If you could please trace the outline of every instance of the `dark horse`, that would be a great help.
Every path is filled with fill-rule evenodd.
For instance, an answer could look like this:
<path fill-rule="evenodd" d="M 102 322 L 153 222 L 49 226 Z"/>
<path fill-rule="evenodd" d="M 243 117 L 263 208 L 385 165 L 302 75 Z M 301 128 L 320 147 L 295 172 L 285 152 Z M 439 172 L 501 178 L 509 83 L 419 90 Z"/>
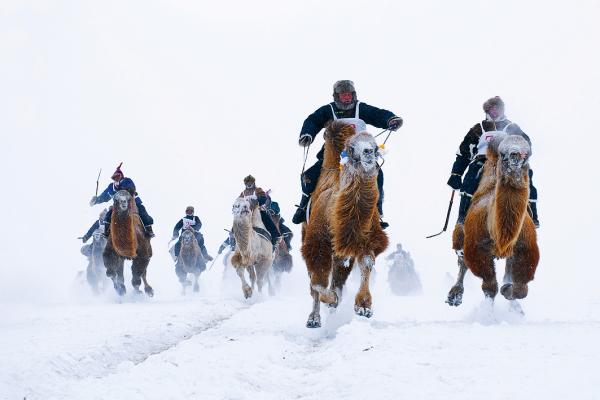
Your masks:
<path fill-rule="evenodd" d="M 124 283 L 123 269 L 125 259 L 132 259 L 132 285 L 137 292 L 142 293 L 139 289 L 142 279 L 144 283 L 144 290 L 148 296 L 153 296 L 153 290 L 146 280 L 147 267 L 152 256 L 152 251 L 150 240 L 146 235 L 138 213 L 134 198 L 127 190 L 120 190 L 113 197 L 113 209 L 109 233 L 109 239 L 103 254 L 104 263 L 106 267 L 106 275 L 112 279 L 115 289 L 119 295 L 124 295 L 126 291 Z"/>

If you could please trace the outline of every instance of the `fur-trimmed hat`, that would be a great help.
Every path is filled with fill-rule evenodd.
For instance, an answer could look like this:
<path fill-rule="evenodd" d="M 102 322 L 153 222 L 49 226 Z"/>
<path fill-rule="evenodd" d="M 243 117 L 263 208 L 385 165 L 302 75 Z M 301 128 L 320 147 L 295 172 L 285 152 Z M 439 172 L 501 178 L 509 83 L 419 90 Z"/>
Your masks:
<path fill-rule="evenodd" d="M 192 215 L 194 212 L 194 207 L 192 206 L 187 206 L 185 211 L 187 215 L 188 211 L 191 211 Z"/>
<path fill-rule="evenodd" d="M 495 107 L 503 111 L 504 109 L 504 102 L 498 95 L 487 100 L 483 103 L 483 112 L 488 113 L 491 108 Z"/>
<path fill-rule="evenodd" d="M 335 82 L 333 86 L 333 92 L 334 94 L 345 93 L 356 93 L 355 89 L 354 84 L 351 80 L 340 80 L 336 82 Z"/>
<path fill-rule="evenodd" d="M 347 110 L 352 109 L 355 105 L 357 101 L 357 96 L 354 84 L 351 80 L 340 80 L 335 82 L 333 86 L 333 98 L 336 105 L 338 109 L 343 110 Z M 339 96 L 340 93 L 352 93 L 352 102 L 349 104 L 345 104 L 340 101 Z"/>
<path fill-rule="evenodd" d="M 251 175 L 249 175 L 245 177 L 243 181 L 245 185 L 254 184 L 255 184 L 255 178 Z"/>
<path fill-rule="evenodd" d="M 123 162 L 121 162 L 117 167 L 115 171 L 111 177 L 111 179 L 116 180 L 116 175 L 119 174 L 121 175 L 121 179 L 122 177 L 123 179 L 124 175 L 121 169 L 119 168 L 121 167 Z"/>

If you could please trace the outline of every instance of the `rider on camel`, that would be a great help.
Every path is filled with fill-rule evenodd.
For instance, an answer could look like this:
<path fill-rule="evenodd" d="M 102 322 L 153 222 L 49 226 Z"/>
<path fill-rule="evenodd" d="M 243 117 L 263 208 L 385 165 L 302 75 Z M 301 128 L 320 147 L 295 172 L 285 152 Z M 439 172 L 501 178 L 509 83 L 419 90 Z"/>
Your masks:
<path fill-rule="evenodd" d="M 487 145 L 496 134 L 502 133 L 523 136 L 531 146 L 531 140 L 516 123 L 511 122 L 505 115 L 505 106 L 503 100 L 497 96 L 487 100 L 483 105 L 483 109 L 486 118 L 472 127 L 462 141 L 456 154 L 456 159 L 453 165 L 450 178 L 447 183 L 452 189 L 460 191 L 461 198 L 457 223 L 463 224 L 472 198 L 478 187 L 482 174 L 482 170 L 486 159 Z M 537 191 L 532 182 L 533 171 L 529 168 L 529 212 L 536 227 L 540 227 L 537 212 Z M 466 169 L 467 171 L 462 182 L 461 179 Z"/>
<path fill-rule="evenodd" d="M 403 125 L 403 120 L 390 111 L 372 106 L 357 100 L 356 90 L 352 81 L 348 80 L 339 80 L 333 86 L 333 97 L 334 101 L 319 108 L 305 119 L 300 133 L 299 142 L 300 146 L 307 147 L 312 143 L 318 133 L 332 121 L 339 120 L 355 126 L 357 132 L 366 130 L 366 124 L 391 131 L 395 131 Z M 306 221 L 307 206 L 311 195 L 316 187 L 323 163 L 324 147 L 317 154 L 317 162 L 303 173 L 301 177 L 302 196 L 301 201 L 292 219 L 292 223 L 299 224 Z M 379 169 L 377 180 L 379 198 L 377 206 L 381 217 L 383 217 L 382 205 L 384 196 L 383 187 L 383 172 Z M 389 224 L 380 220 L 381 226 L 385 229 Z"/>
<path fill-rule="evenodd" d="M 121 190 L 127 190 L 134 196 L 139 215 L 145 229 L 146 235 L 150 237 L 155 237 L 152 227 L 153 223 L 153 218 L 147 213 L 146 209 L 136 191 L 135 185 L 132 179 L 125 177 L 121 169 L 122 162 L 110 178 L 114 181 L 98 196 L 93 196 L 90 202 L 90 206 L 103 203 L 111 200 L 115 193 Z M 112 214 L 112 209 L 110 209 L 105 217 L 105 221 L 110 227 L 110 223 Z"/>

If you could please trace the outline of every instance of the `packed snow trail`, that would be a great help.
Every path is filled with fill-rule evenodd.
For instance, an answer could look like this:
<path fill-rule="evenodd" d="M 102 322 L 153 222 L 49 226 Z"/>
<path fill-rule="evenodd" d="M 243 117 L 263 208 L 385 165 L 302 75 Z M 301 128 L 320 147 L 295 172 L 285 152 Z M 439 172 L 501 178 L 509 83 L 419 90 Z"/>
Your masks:
<path fill-rule="evenodd" d="M 375 316 L 370 319 L 355 316 L 352 309 L 356 283 L 351 276 L 348 290 L 339 309 L 334 312 L 323 309 L 324 320 L 322 329 L 308 329 L 304 326 L 310 307 L 306 276 L 300 265 L 290 276 L 285 275 L 282 293 L 273 299 L 265 295 L 244 301 L 236 279 L 231 282 L 234 291 L 217 296 L 210 293 L 170 300 L 157 298 L 138 302 L 45 306 L 38 309 L 13 309 L 4 321 L 0 335 L 2 340 L 0 398 L 13 399 L 192 399 L 314 399 L 329 398 L 362 399 L 366 398 L 391 399 L 410 397 L 422 399 L 457 398 L 522 399 L 567 397 L 576 386 L 578 399 L 596 399 L 595 364 L 600 354 L 597 338 L 600 333 L 600 303 L 588 302 L 585 310 L 549 318 L 556 303 L 541 299 L 525 304 L 526 318 L 508 312 L 508 302 L 498 298 L 493 310 L 488 309 L 474 280 L 467 281 L 465 304 L 456 310 L 443 303 L 445 292 L 412 297 L 392 296 L 381 273 L 374 285 Z"/>

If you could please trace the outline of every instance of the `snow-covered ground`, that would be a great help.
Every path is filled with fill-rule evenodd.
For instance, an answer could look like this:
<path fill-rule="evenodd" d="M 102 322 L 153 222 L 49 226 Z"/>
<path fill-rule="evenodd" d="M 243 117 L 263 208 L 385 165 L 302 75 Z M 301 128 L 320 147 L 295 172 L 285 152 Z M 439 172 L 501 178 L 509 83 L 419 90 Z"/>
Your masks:
<path fill-rule="evenodd" d="M 599 1 L 423 0 L 418 2 L 343 0 L 283 2 L 278 0 L 179 1 L 5 0 L 0 1 L 0 288 L 0 400 L 275 399 L 600 399 L 597 373 L 600 356 L 600 271 L 597 254 L 600 220 L 597 156 L 599 143 L 595 122 L 600 106 Z M 270 189 L 288 223 L 300 198 L 299 176 L 304 159 L 297 141 L 305 117 L 331 100 L 331 84 L 340 79 L 353 79 L 359 100 L 390 110 L 404 118 L 404 124 L 386 143 L 384 208 L 391 248 L 377 260 L 373 285 L 374 315 L 370 320 L 355 316 L 352 309 L 356 278 L 352 279 L 340 308 L 334 313 L 324 310 L 322 329 L 304 328 L 311 305 L 306 269 L 298 252 L 300 229 L 292 225 L 295 265 L 278 296 L 243 300 L 236 277 L 223 282 L 221 261 L 201 276 L 201 293 L 182 297 L 166 246 L 187 205 L 195 205 L 210 254 L 214 256 L 231 225 L 231 206 L 245 175 L 254 174 L 260 187 Z M 519 124 L 532 140 L 534 180 L 538 190 L 540 265 L 523 306 L 525 317 L 511 313 L 501 295 L 494 306 L 484 303 L 479 280 L 467 275 L 463 306 L 453 309 L 443 302 L 456 274 L 456 260 L 450 248 L 450 232 L 432 239 L 424 239 L 442 227 L 451 191 L 446 184 L 457 148 L 469 128 L 483 119 L 482 102 L 497 94 L 505 100 L 508 118 Z M 78 238 L 98 216 L 102 206 L 88 207 L 101 168 L 100 191 L 120 161 L 155 221 L 154 252 L 147 275 L 157 295 L 151 299 L 128 296 L 119 301 L 111 290 L 97 299 L 73 279 L 85 264 Z M 388 288 L 386 257 L 399 241 L 410 252 L 424 290 L 418 296 L 398 297 Z M 310 149 L 306 166 L 311 166 L 323 140 L 320 134 Z M 450 230 L 459 205 L 455 198 Z"/>
<path fill-rule="evenodd" d="M 494 399 L 570 398 L 575 391 L 578 399 L 598 399 L 596 363 L 600 356 L 600 302 L 597 297 L 579 302 L 578 309 L 553 298 L 544 298 L 532 288 L 529 299 L 522 302 L 526 316 L 510 313 L 507 302 L 499 296 L 493 308 L 484 300 L 475 278 L 468 276 L 464 304 L 459 308 L 451 308 L 442 302 L 451 277 L 427 284 L 423 296 L 395 297 L 388 286 L 385 262 L 380 261 L 373 288 L 375 316 L 371 319 L 355 316 L 352 309 L 357 280 L 352 276 L 343 302 L 335 313 L 323 309 L 324 321 L 322 329 L 307 329 L 304 325 L 311 307 L 304 264 L 297 261 L 293 273 L 285 276 L 280 293 L 272 299 L 266 295 L 243 301 L 239 282 L 232 272 L 223 280 L 221 262 L 203 276 L 201 293 L 183 297 L 174 291 L 158 292 L 153 300 L 128 295 L 120 302 L 111 292 L 94 299 L 83 286 L 73 290 L 69 303 L 2 306 L 0 328 L 0 398 L 5 399 L 303 399 L 334 398 L 356 399 L 437 398 Z"/>

